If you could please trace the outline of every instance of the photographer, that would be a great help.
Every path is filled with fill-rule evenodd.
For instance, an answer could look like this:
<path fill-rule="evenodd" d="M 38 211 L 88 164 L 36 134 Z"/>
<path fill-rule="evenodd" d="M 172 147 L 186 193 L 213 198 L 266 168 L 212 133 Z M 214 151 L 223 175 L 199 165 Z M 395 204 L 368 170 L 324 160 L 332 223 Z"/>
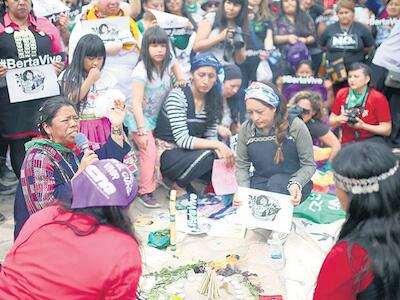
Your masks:
<path fill-rule="evenodd" d="M 244 35 L 248 35 L 248 17 L 247 13 L 248 9 L 248 0 L 224 0 L 216 13 L 208 13 L 205 17 L 199 24 L 195 41 L 193 47 L 193 51 L 198 52 L 204 52 L 209 51 L 217 58 L 222 65 L 233 64 L 241 64 L 245 61 L 246 55 L 246 48 Z"/>
<path fill-rule="evenodd" d="M 383 141 L 382 137 L 391 135 L 391 117 L 388 102 L 385 96 L 381 93 L 373 88 L 369 87 L 369 83 L 371 78 L 371 72 L 369 67 L 362 63 L 353 63 L 349 69 L 348 82 L 349 86 L 338 91 L 330 116 L 329 122 L 331 127 L 335 128 L 340 127 L 342 130 L 342 144 L 373 138 L 378 141 Z"/>
<path fill-rule="evenodd" d="M 339 151 L 341 147 L 339 140 L 335 135 L 324 123 L 324 113 L 323 102 L 319 93 L 317 93 L 306 91 L 300 91 L 293 96 L 289 101 L 288 113 L 297 116 L 303 120 L 308 128 L 313 139 L 313 144 L 319 146 L 324 145 L 332 149 L 331 153 L 329 157 L 329 161 L 332 161 L 335 156 Z"/>

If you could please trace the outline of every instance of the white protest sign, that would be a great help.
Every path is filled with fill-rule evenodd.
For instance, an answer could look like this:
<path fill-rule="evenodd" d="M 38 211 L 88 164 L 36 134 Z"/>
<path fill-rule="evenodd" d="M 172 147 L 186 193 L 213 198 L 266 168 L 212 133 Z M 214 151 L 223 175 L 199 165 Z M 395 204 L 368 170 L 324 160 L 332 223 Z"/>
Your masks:
<path fill-rule="evenodd" d="M 156 19 L 159 26 L 164 29 L 183 28 L 185 28 L 189 20 L 188 18 L 167 13 L 159 11 L 153 9 L 149 9 L 150 13 L 153 14 Z"/>
<path fill-rule="evenodd" d="M 115 18 L 105 18 L 90 20 L 86 20 L 82 21 L 82 26 L 84 34 L 95 34 L 99 36 L 103 42 L 107 42 L 119 40 L 124 44 L 132 44 L 136 42 L 130 30 L 129 17 L 117 17 Z"/>
<path fill-rule="evenodd" d="M 66 12 L 70 10 L 70 8 L 64 4 L 61 0 L 33 0 L 32 3 L 33 3 L 34 11 L 35 15 L 43 17 L 45 17 L 58 14 L 64 12 Z"/>
<path fill-rule="evenodd" d="M 289 233 L 290 231 L 293 215 L 293 206 L 290 200 L 290 196 L 288 195 L 270 192 L 250 188 L 238 187 L 238 199 L 240 200 L 241 204 L 237 210 L 237 215 L 240 222 L 248 227 L 262 228 L 285 233 Z"/>
<path fill-rule="evenodd" d="M 52 96 L 59 95 L 60 93 L 57 77 L 53 64 L 46 64 L 33 67 L 19 68 L 8 70 L 6 74 L 7 85 L 11 103 L 14 103 L 39 99 Z"/>

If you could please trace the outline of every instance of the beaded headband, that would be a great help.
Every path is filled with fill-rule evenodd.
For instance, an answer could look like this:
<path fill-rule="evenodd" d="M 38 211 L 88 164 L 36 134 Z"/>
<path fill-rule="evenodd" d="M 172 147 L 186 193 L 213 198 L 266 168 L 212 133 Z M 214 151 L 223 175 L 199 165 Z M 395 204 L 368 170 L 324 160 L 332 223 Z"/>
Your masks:
<path fill-rule="evenodd" d="M 343 176 L 335 172 L 334 173 L 335 182 L 338 187 L 347 192 L 351 192 L 353 194 L 367 194 L 379 191 L 379 182 L 387 179 L 395 174 L 399 167 L 399 161 L 396 161 L 396 165 L 387 171 L 377 176 L 372 176 L 374 177 L 360 179 L 350 178 Z"/>

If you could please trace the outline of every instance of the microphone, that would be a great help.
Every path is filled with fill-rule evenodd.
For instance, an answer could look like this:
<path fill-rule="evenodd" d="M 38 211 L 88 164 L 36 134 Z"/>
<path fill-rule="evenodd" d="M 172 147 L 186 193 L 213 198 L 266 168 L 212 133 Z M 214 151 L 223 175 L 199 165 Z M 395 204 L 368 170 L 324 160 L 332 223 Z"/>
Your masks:
<path fill-rule="evenodd" d="M 85 150 L 90 150 L 87 137 L 82 133 L 77 133 L 75 136 L 75 142 L 77 147 L 83 152 L 87 151 Z"/>

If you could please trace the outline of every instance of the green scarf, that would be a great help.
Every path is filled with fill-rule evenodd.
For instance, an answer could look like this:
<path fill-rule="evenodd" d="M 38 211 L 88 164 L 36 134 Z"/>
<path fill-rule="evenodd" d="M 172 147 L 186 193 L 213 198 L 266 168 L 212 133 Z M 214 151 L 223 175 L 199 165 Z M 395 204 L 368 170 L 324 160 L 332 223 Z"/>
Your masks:
<path fill-rule="evenodd" d="M 27 151 L 31 148 L 35 146 L 49 146 L 56 150 L 69 153 L 74 153 L 72 149 L 67 148 L 64 146 L 60 144 L 55 143 L 47 139 L 36 139 L 25 143 L 25 151 Z"/>
<path fill-rule="evenodd" d="M 355 107 L 362 106 L 365 99 L 368 95 L 367 94 L 369 89 L 367 88 L 360 94 L 359 94 L 354 90 L 350 88 L 349 93 L 346 100 L 346 109 L 351 109 Z"/>

